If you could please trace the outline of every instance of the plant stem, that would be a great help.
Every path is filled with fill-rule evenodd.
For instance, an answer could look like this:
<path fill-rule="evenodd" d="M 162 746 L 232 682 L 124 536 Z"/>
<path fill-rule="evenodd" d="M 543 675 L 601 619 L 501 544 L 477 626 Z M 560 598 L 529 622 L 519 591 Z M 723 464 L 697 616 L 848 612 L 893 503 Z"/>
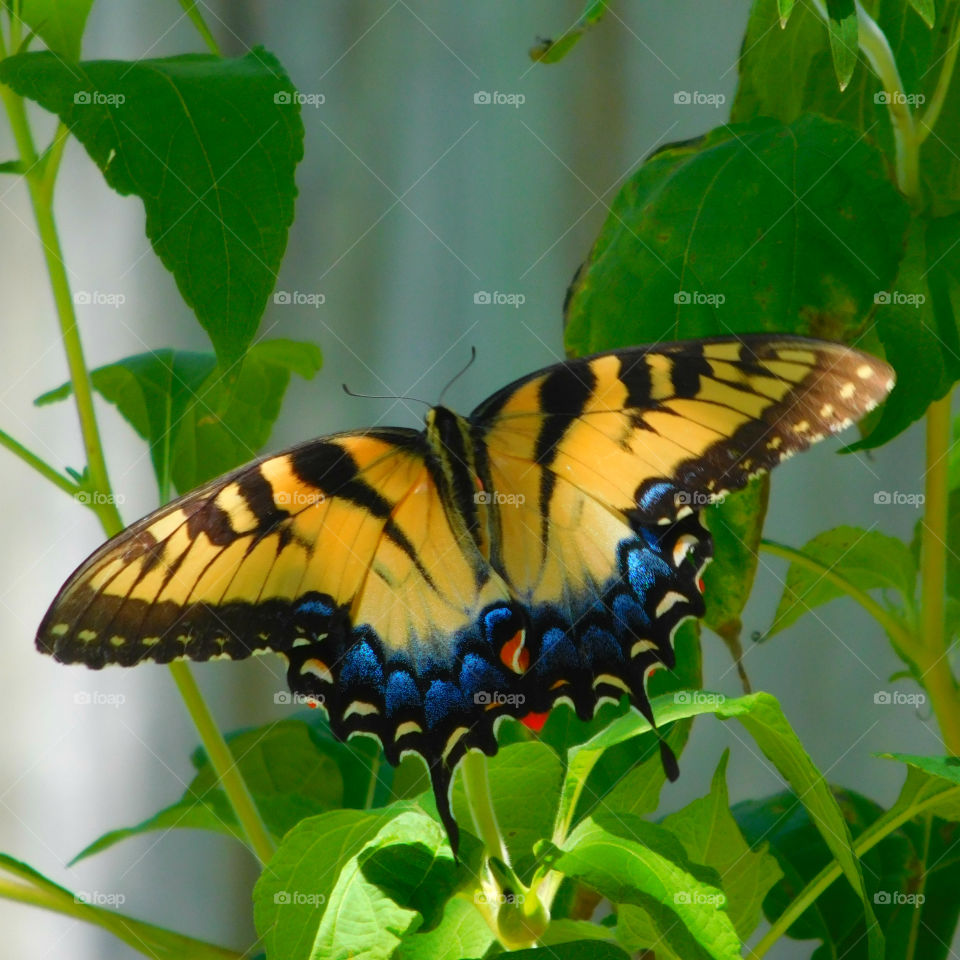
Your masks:
<path fill-rule="evenodd" d="M 242 960 L 243 955 L 233 950 L 190 938 L 181 934 L 95 906 L 80 902 L 66 891 L 55 888 L 42 888 L 0 877 L 0 897 L 59 913 L 98 926 L 112 934 L 132 948 L 155 960 Z"/>
<path fill-rule="evenodd" d="M 197 7 L 195 0 L 179 0 L 181 6 L 203 39 L 210 51 L 217 56 L 222 55 L 217 42 Z"/>
<path fill-rule="evenodd" d="M 927 431 L 925 493 L 925 511 L 921 526 L 921 631 L 917 663 L 939 725 L 946 749 L 953 755 L 960 755 L 960 700 L 947 653 L 945 629 L 945 583 L 947 555 L 948 499 L 948 453 L 951 439 L 950 394 L 931 404 L 926 415 Z"/>
<path fill-rule="evenodd" d="M 469 809 L 479 837 L 484 843 L 488 856 L 495 856 L 502 861 L 504 865 L 510 865 L 509 855 L 502 837 L 491 798 L 487 773 L 487 758 L 482 752 L 471 750 L 465 754 L 462 763 L 462 772 L 464 788 Z"/>
<path fill-rule="evenodd" d="M 922 143 L 931 132 L 938 119 L 950 87 L 960 45 L 960 5 L 955 11 L 942 67 L 935 90 L 925 111 L 917 120 L 917 132 L 918 140 Z"/>
<path fill-rule="evenodd" d="M 266 864 L 272 856 L 275 848 L 273 841 L 263 821 L 231 751 L 214 720 L 187 663 L 181 662 L 171 662 L 169 667 L 186 706 L 196 726 L 208 756 L 248 840 L 250 847 L 262 863 Z"/>
<path fill-rule="evenodd" d="M 62 474 L 4 431 L 0 430 L 0 445 L 7 448 L 22 460 L 31 466 L 52 483 L 70 495 L 75 496 L 81 489 L 77 484 Z"/>

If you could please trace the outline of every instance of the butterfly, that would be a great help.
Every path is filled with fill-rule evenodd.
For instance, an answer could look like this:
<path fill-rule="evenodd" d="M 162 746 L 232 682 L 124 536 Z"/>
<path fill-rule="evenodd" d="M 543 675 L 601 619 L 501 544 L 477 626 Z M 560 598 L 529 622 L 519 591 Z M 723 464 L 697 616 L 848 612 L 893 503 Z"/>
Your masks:
<path fill-rule="evenodd" d="M 494 755 L 498 720 L 544 712 L 563 700 L 588 720 L 602 701 L 624 696 L 653 724 L 646 684 L 652 670 L 676 664 L 672 638 L 681 621 L 704 614 L 702 573 L 713 551 L 700 509 L 828 434 L 843 429 L 879 403 L 894 385 L 888 364 L 840 344 L 789 336 L 755 335 L 641 346 L 563 362 L 529 374 L 495 393 L 465 418 L 440 405 L 428 410 L 425 429 L 377 428 L 322 437 L 245 465 L 158 509 L 101 546 L 68 578 L 40 625 L 36 646 L 59 661 L 96 667 L 149 661 L 241 659 L 270 650 L 286 660 L 290 690 L 323 705 L 336 736 L 374 735 L 393 765 L 408 753 L 420 754 L 429 768 L 440 816 L 456 849 L 458 834 L 449 799 L 454 771 L 468 749 Z M 676 761 L 661 740 L 665 769 L 676 777 Z"/>

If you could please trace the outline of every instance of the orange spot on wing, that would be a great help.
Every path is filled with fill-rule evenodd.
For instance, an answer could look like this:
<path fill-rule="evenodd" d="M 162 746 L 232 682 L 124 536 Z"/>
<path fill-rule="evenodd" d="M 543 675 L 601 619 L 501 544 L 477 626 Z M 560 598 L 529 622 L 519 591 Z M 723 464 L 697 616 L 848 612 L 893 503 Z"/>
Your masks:
<path fill-rule="evenodd" d="M 502 647 L 500 651 L 500 658 L 506 667 L 516 673 L 520 674 L 525 673 L 529 666 L 529 652 L 524 646 L 525 632 L 522 628 L 508 641 Z"/>
<path fill-rule="evenodd" d="M 531 712 L 520 720 L 523 724 L 536 733 L 541 731 L 549 715 L 549 711 L 539 713 Z"/>

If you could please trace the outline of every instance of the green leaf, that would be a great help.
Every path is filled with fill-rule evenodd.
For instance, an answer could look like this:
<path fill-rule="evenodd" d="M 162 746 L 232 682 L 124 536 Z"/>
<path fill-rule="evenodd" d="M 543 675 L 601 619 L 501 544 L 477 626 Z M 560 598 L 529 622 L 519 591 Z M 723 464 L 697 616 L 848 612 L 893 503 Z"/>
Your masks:
<path fill-rule="evenodd" d="M 405 936 L 400 945 L 396 960 L 471 960 L 483 957 L 494 941 L 493 933 L 481 913 L 470 903 L 458 898 L 451 898 L 446 904 L 442 920 L 433 930 Z"/>
<path fill-rule="evenodd" d="M 908 215 L 907 204 L 889 181 L 881 154 L 849 126 L 808 115 L 787 126 L 768 119 L 718 128 L 696 143 L 664 148 L 643 164 L 616 196 L 602 232 L 572 287 L 568 300 L 566 341 L 575 354 L 658 340 L 767 330 L 815 335 L 835 340 L 850 340 L 860 333 L 878 290 L 888 289 L 897 272 Z"/>
<path fill-rule="evenodd" d="M 207 55 L 187 55 L 158 60 L 65 62 L 53 53 L 29 53 L 8 58 L 0 66 L 0 81 L 59 116 L 97 164 L 109 185 L 123 195 L 136 194 L 145 202 L 147 236 L 164 265 L 173 272 L 182 296 L 210 336 L 224 369 L 240 358 L 253 339 L 277 273 L 293 217 L 295 168 L 302 156 L 303 129 L 293 87 L 276 58 L 258 48 L 239 59 L 223 59 Z"/>
<path fill-rule="evenodd" d="M 704 519 L 713 539 L 714 557 L 704 572 L 706 610 L 704 622 L 723 639 L 735 661 L 743 679 L 741 635 L 742 627 L 740 616 L 751 592 L 758 563 L 758 550 L 768 505 L 770 486 L 769 474 L 752 479 L 747 487 L 726 497 L 724 501 L 704 512 Z"/>
<path fill-rule="evenodd" d="M 21 0 L 19 12 L 20 19 L 39 35 L 51 52 L 71 60 L 79 59 L 83 34 L 93 0 Z"/>
<path fill-rule="evenodd" d="M 343 781 L 335 760 L 316 744 L 307 725 L 299 721 L 289 720 L 231 735 L 228 741 L 239 768 L 268 829 L 277 840 L 302 819 L 343 804 Z M 245 838 L 228 799 L 218 785 L 216 774 L 201 753 L 194 761 L 198 772 L 180 800 L 137 825 L 108 832 L 79 853 L 72 862 L 76 862 L 110 847 L 124 839 L 153 831 L 174 829 L 203 829 L 234 836 L 245 843 Z"/>
<path fill-rule="evenodd" d="M 628 956 L 623 950 L 611 943 L 599 942 L 593 938 L 581 941 L 509 952 L 510 960 L 629 960 Z"/>
<path fill-rule="evenodd" d="M 734 699 L 702 692 L 657 697 L 652 703 L 658 724 L 662 726 L 675 720 L 712 712 L 723 719 L 736 718 L 753 738 L 757 745 L 802 800 L 805 807 L 859 898 L 866 916 L 871 960 L 883 956 L 883 935 L 876 922 L 866 891 L 859 863 L 852 849 L 850 834 L 842 814 L 825 781 L 810 759 L 774 697 L 762 692 Z M 572 749 L 568 757 L 568 766 L 561 792 L 554 835 L 560 837 L 566 835 L 584 784 L 592 767 L 606 749 L 649 729 L 649 723 L 632 711 L 616 721 L 589 741 Z"/>
<path fill-rule="evenodd" d="M 615 903 L 651 908 L 655 917 L 669 916 L 672 922 L 663 925 L 663 933 L 670 948 L 682 955 L 688 955 L 691 942 L 698 944 L 707 957 L 739 959 L 741 944 L 731 921 L 724 909 L 725 899 L 723 892 L 694 874 L 670 834 L 652 824 L 627 816 L 610 816 L 598 814 L 583 821 L 561 847 L 562 853 L 554 867 L 565 875 L 578 879 Z"/>
<path fill-rule="evenodd" d="M 826 0 L 828 15 L 828 33 L 835 72 L 841 92 L 847 87 L 854 71 L 859 53 L 857 15 L 854 0 Z"/>
<path fill-rule="evenodd" d="M 552 920 L 539 941 L 543 946 L 552 946 L 583 940 L 606 941 L 615 939 L 615 933 L 614 928 L 590 921 L 561 918 Z"/>
<path fill-rule="evenodd" d="M 783 875 L 776 861 L 763 847 L 756 851 L 750 850 L 730 812 L 726 778 L 726 768 L 729 755 L 728 749 L 723 755 L 714 775 L 710 794 L 695 801 L 662 821 L 662 826 L 679 838 L 692 861 L 714 868 L 721 877 L 721 886 L 726 898 L 726 908 L 741 940 L 746 941 L 762 919 L 762 904 L 767 892 Z"/>
<path fill-rule="evenodd" d="M 212 355 L 165 349 L 129 357 L 91 371 L 93 388 L 111 403 L 149 445 L 154 470 L 162 495 L 167 491 L 172 480 L 181 493 L 252 458 L 266 442 L 281 407 L 291 371 L 310 379 L 321 366 L 321 352 L 314 344 L 280 339 L 257 342 L 247 353 L 236 377 L 226 378 Z M 38 405 L 64 400 L 72 394 L 72 385 L 68 382 L 36 399 Z"/>
<path fill-rule="evenodd" d="M 608 4 L 608 0 L 590 0 L 579 20 L 556 39 L 539 39 L 529 52 L 530 58 L 535 61 L 547 64 L 556 63 L 563 59 L 589 30 L 597 24 L 605 12 Z"/>
<path fill-rule="evenodd" d="M 789 20 L 790 15 L 793 9 L 795 0 L 777 0 L 778 11 L 781 28 L 785 28 Z"/>
<path fill-rule="evenodd" d="M 912 805 L 922 805 L 923 811 L 951 820 L 960 820 L 960 758 L 954 757 L 925 756 L 897 753 L 880 754 L 880 756 L 908 764 L 908 779 L 897 805 L 908 802 Z"/>
<path fill-rule="evenodd" d="M 935 0 L 909 0 L 911 7 L 920 15 L 927 27 L 933 29 L 936 19 Z"/>
<path fill-rule="evenodd" d="M 916 563 L 908 545 L 898 539 L 876 531 L 847 526 L 841 526 L 821 533 L 804 545 L 801 553 L 829 571 L 830 576 L 793 561 L 788 569 L 783 593 L 767 637 L 773 636 L 792 624 L 804 614 L 822 605 L 845 595 L 845 590 L 832 578 L 838 578 L 860 591 L 879 589 L 895 592 L 901 606 L 912 612 L 916 587 Z"/>
<path fill-rule="evenodd" d="M 294 960 L 328 960 L 333 957 L 361 956 L 370 960 L 391 957 L 404 937 L 414 933 L 422 922 L 422 910 L 441 910 L 456 881 L 456 866 L 441 825 L 404 801 L 379 811 L 333 811 L 303 820 L 286 835 L 254 889 L 254 919 L 268 956 Z"/>
<path fill-rule="evenodd" d="M 218 368 L 197 391 L 196 401 L 187 408 L 171 445 L 173 484 L 179 492 L 185 492 L 250 460 L 267 442 L 273 425 L 279 414 L 292 371 L 311 377 L 321 367 L 320 349 L 311 343 L 283 340 L 272 340 L 254 344 L 246 354 L 235 379 L 223 377 Z"/>
<path fill-rule="evenodd" d="M 555 751 L 545 744 L 533 741 L 504 747 L 488 763 L 488 779 L 491 797 L 498 821 L 503 827 L 504 837 L 513 867 L 522 880 L 528 881 L 538 863 L 532 851 L 537 841 L 549 837 L 553 825 L 563 771 L 563 763 Z M 462 778 L 457 777 L 452 799 L 455 816 L 460 824 L 471 824 L 471 816 L 464 792 Z"/>

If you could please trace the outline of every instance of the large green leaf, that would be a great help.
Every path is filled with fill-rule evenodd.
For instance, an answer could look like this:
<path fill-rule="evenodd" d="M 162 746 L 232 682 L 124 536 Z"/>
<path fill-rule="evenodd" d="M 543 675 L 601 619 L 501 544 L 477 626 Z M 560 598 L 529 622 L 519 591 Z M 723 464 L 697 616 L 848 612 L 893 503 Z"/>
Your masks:
<path fill-rule="evenodd" d="M 741 940 L 745 941 L 756 928 L 762 918 L 762 903 L 769 890 L 782 874 L 775 859 L 766 852 L 765 846 L 753 851 L 747 845 L 730 811 L 726 779 L 726 769 L 729 751 L 725 751 L 714 775 L 710 793 L 663 819 L 662 825 L 680 839 L 692 861 L 714 868 L 720 876 L 722 889 L 726 897 L 726 908 Z"/>
<path fill-rule="evenodd" d="M 890 289 L 901 257 L 908 207 L 888 178 L 882 155 L 850 126 L 807 115 L 786 126 L 768 119 L 718 128 L 698 142 L 660 150 L 633 175 L 615 199 L 602 232 L 572 288 L 568 305 L 567 345 L 578 354 L 641 342 L 748 331 L 787 331 L 849 341 L 861 332 L 878 291 Z"/>
<path fill-rule="evenodd" d="M 20 19 L 38 34 L 51 51 L 70 60 L 77 60 L 80 55 L 82 37 L 93 0 L 21 0 L 19 11 Z"/>
<path fill-rule="evenodd" d="M 610 943 L 599 942 L 593 938 L 580 941 L 516 951 L 509 953 L 510 960 L 629 960 L 628 955 L 620 948 Z"/>
<path fill-rule="evenodd" d="M 675 840 L 661 828 L 630 816 L 597 814 L 584 820 L 561 846 L 562 853 L 553 866 L 566 875 L 580 880 L 616 904 L 629 904 L 647 909 L 658 919 L 666 915 L 671 922 L 657 925 L 670 949 L 687 956 L 692 941 L 710 958 L 739 959 L 741 943 L 725 908 L 725 897 L 721 890 L 694 873 Z M 653 944 L 627 945 L 632 950 Z"/>
<path fill-rule="evenodd" d="M 483 916 L 473 904 L 458 898 L 452 898 L 446 903 L 443 918 L 433 930 L 406 935 L 400 945 L 396 960 L 473 960 L 484 956 L 494 940 L 493 933 Z"/>
<path fill-rule="evenodd" d="M 311 343 L 286 340 L 267 340 L 253 345 L 244 357 L 238 375 L 226 378 L 213 355 L 167 350 L 136 355 L 95 369 L 91 374 L 93 387 L 112 404 L 150 446 L 151 459 L 162 497 L 166 495 L 172 482 L 181 493 L 252 458 L 265 445 L 282 404 L 292 371 L 310 379 L 321 365 L 321 350 Z M 73 390 L 69 382 L 36 398 L 37 405 L 67 399 Z"/>
<path fill-rule="evenodd" d="M 97 164 L 109 185 L 123 195 L 136 194 L 144 201 L 147 237 L 166 267 L 173 272 L 181 293 L 207 331 L 224 368 L 240 358 L 253 339 L 277 273 L 293 217 L 296 166 L 302 156 L 303 129 L 294 88 L 277 60 L 261 48 L 235 60 L 205 55 L 188 55 L 156 60 L 67 62 L 51 52 L 16 55 L 0 63 L 0 81 L 59 116 Z"/>
<path fill-rule="evenodd" d="M 288 720 L 228 736 L 228 743 L 267 828 L 277 840 L 302 819 L 342 805 L 344 798 L 343 780 L 335 759 L 317 744 L 306 724 L 295 720 Z M 193 758 L 198 771 L 180 800 L 137 825 L 108 832 L 77 854 L 73 862 L 100 852 L 129 837 L 160 830 L 195 828 L 233 835 L 242 841 L 245 837 L 227 797 L 219 787 L 216 775 L 203 753 Z"/>

